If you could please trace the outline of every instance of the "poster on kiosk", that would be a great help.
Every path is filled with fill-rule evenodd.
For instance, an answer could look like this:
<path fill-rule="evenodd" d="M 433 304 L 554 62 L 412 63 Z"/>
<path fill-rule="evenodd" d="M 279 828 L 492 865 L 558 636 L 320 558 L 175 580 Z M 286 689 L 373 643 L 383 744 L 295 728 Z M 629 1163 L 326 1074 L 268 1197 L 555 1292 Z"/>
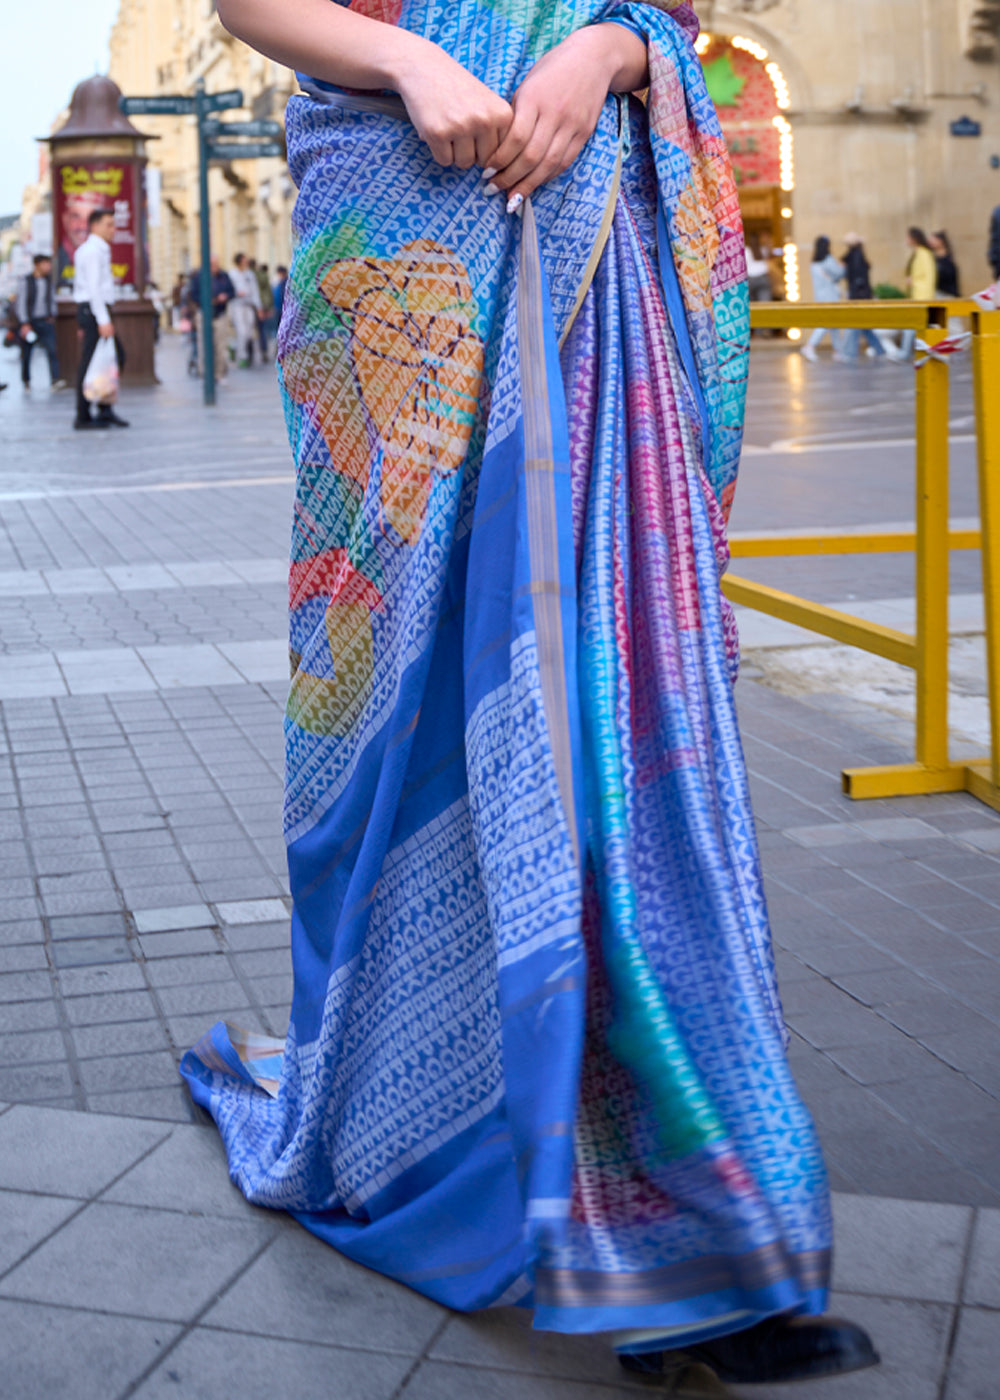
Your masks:
<path fill-rule="evenodd" d="M 79 158 L 57 166 L 54 179 L 55 209 L 56 271 L 57 287 L 72 290 L 76 249 L 86 240 L 88 215 L 95 208 L 111 209 L 114 213 L 114 235 L 111 247 L 112 270 L 117 287 L 126 289 L 126 296 L 135 287 L 138 265 L 137 250 L 141 232 L 138 226 L 138 204 L 133 162 L 126 160 Z"/>

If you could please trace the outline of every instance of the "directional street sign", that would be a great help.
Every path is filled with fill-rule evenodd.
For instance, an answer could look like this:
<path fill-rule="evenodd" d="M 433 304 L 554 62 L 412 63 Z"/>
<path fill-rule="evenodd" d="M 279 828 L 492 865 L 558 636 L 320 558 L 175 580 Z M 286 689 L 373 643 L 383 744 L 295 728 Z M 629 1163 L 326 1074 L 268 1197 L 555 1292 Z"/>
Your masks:
<path fill-rule="evenodd" d="M 232 136 L 266 138 L 277 138 L 283 136 L 283 129 L 281 123 L 271 120 L 255 120 L 223 122 L 217 119 L 207 119 L 203 124 L 205 135 L 211 138 L 227 139 Z"/>
<path fill-rule="evenodd" d="M 195 98 L 177 95 L 164 95 L 166 96 L 122 97 L 119 102 L 119 107 L 122 113 L 128 116 L 139 115 L 157 115 L 161 114 L 180 115 L 192 114 L 195 110 Z"/>
<path fill-rule="evenodd" d="M 225 123 L 207 114 L 244 107 L 244 94 L 239 88 L 217 93 L 206 93 L 204 78 L 197 78 L 194 96 L 170 95 L 120 98 L 119 109 L 126 115 L 195 115 L 197 119 L 199 162 L 199 207 L 201 266 L 199 276 L 199 300 L 201 323 L 203 393 L 205 405 L 215 404 L 215 381 L 210 222 L 209 217 L 209 163 L 213 160 L 237 160 L 264 157 L 284 157 L 285 151 L 282 127 L 277 121 L 250 120 Z"/>
<path fill-rule="evenodd" d="M 242 107 L 244 103 L 244 98 L 242 90 L 235 89 L 217 93 L 204 95 L 204 110 L 215 111 Z"/>
<path fill-rule="evenodd" d="M 285 155 L 284 146 L 278 142 L 247 142 L 243 143 L 212 140 L 207 143 L 209 158 L 213 160 L 233 160 L 274 156 L 280 157 Z"/>

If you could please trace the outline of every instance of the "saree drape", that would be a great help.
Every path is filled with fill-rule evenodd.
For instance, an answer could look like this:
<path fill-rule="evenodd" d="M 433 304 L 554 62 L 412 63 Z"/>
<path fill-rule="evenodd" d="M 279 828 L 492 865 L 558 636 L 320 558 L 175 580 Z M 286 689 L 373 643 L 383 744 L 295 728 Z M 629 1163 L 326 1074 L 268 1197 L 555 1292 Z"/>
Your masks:
<path fill-rule="evenodd" d="M 738 460 L 749 341 L 745 270 L 736 188 L 693 44 L 694 18 L 686 6 L 453 0 L 371 1 L 365 12 L 427 34 L 507 97 L 536 58 L 578 25 L 611 18 L 643 35 L 651 54 L 649 104 L 609 97 L 595 135 L 571 169 L 535 194 L 517 219 L 483 191 L 479 172 L 438 168 L 392 95 L 346 95 L 307 79 L 287 114 L 296 247 L 279 336 L 282 386 L 298 478 L 290 576 L 292 678 L 287 711 L 286 829 L 292 899 L 293 1007 L 284 1043 L 219 1023 L 181 1062 L 193 1095 L 219 1123 L 234 1180 L 252 1202 L 288 1211 L 342 1252 L 456 1309 L 520 1302 L 534 1309 L 535 1326 L 567 1332 L 649 1328 L 678 1342 L 738 1328 L 783 1309 L 823 1310 L 829 1265 L 829 1202 L 821 1151 L 787 1067 L 757 847 L 734 706 L 736 635 L 718 586 Z"/>

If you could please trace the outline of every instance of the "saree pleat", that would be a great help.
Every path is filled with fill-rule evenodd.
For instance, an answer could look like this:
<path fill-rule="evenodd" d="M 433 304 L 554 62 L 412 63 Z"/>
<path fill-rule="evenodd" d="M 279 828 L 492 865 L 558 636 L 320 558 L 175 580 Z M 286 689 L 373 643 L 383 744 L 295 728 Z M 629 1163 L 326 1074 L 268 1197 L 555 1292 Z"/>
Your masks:
<path fill-rule="evenodd" d="M 289 159 L 297 183 L 296 250 L 278 344 L 297 484 L 290 583 L 292 678 L 287 715 L 286 825 L 292 895 L 293 1009 L 284 1043 L 219 1023 L 183 1060 L 182 1073 L 223 1134 L 233 1179 L 254 1203 L 287 1210 L 340 1251 L 456 1309 L 517 1302 L 533 1308 L 536 1326 L 570 1333 L 648 1327 L 681 1340 L 732 1329 L 783 1309 L 822 1310 L 829 1265 L 829 1201 L 818 1143 L 787 1066 L 758 854 L 733 700 L 734 625 L 718 588 L 739 443 L 747 307 L 734 190 L 687 27 L 645 5 L 576 12 L 573 24 L 609 16 L 641 32 L 650 49 L 650 106 L 610 99 L 586 153 L 511 220 L 483 195 L 478 174 L 435 167 L 395 98 L 339 95 L 313 83 L 288 109 Z M 502 43 L 462 0 L 446 13 L 478 46 L 459 56 L 481 75 L 518 65 L 555 40 L 544 26 L 502 24 Z"/>

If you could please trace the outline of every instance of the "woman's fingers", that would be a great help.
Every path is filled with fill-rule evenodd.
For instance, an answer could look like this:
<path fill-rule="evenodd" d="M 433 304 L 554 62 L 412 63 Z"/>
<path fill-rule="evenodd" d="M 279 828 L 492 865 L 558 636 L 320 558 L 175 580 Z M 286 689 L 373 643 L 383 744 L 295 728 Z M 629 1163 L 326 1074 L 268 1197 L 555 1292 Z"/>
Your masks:
<path fill-rule="evenodd" d="M 462 169 L 468 169 L 477 163 L 477 156 L 475 135 L 469 134 L 463 134 L 452 140 L 452 159 L 450 163 Z"/>
<path fill-rule="evenodd" d="M 586 134 L 578 129 L 575 122 L 567 121 L 558 113 L 539 113 L 534 106 L 515 104 L 515 116 L 510 131 L 491 161 L 490 189 L 498 191 L 508 200 L 516 196 L 526 197 L 541 185 L 554 178 L 568 168 L 585 143 Z"/>
<path fill-rule="evenodd" d="M 567 169 L 583 144 L 576 133 L 557 130 L 550 133 L 542 131 L 533 136 L 517 159 L 495 176 L 493 181 L 509 198 L 517 194 L 526 197 L 539 187 Z"/>
<path fill-rule="evenodd" d="M 495 125 L 487 132 L 479 136 L 476 141 L 476 164 L 483 168 L 497 168 L 495 164 L 496 153 L 503 142 L 513 119 L 513 114 L 511 111 L 510 118 L 501 125 Z"/>
<path fill-rule="evenodd" d="M 513 119 L 512 106 L 435 45 L 429 45 L 423 62 L 408 71 L 399 85 L 399 92 L 416 129 L 439 165 L 468 168 L 489 157 L 503 138 Z"/>
<path fill-rule="evenodd" d="M 513 109 L 513 118 L 503 139 L 493 154 L 490 164 L 498 174 L 497 183 L 506 189 L 508 181 L 499 177 L 517 160 L 522 156 L 529 141 L 534 140 L 539 120 L 539 113 L 537 107 L 529 101 L 517 102 L 515 94 L 515 105 Z"/>

